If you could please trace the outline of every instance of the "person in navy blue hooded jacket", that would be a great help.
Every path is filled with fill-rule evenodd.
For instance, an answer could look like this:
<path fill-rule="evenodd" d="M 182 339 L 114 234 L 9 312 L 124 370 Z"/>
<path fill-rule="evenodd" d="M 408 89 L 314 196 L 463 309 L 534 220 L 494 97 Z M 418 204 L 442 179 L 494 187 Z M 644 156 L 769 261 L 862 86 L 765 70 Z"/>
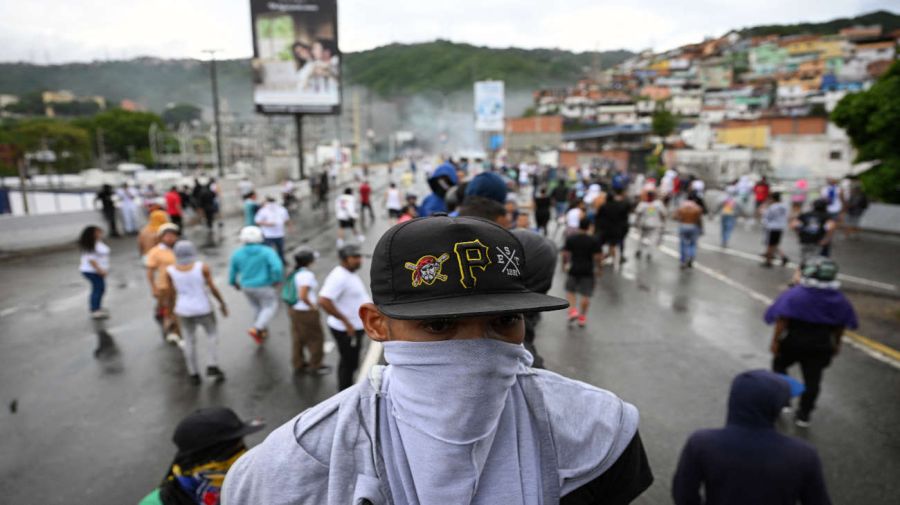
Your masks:
<path fill-rule="evenodd" d="M 830 505 L 830 501 L 823 477 L 820 460 L 815 449 L 805 441 L 778 433 L 774 425 L 782 408 L 787 405 L 791 395 L 791 388 L 785 377 L 765 370 L 754 370 L 739 374 L 732 382 L 726 427 L 719 429 L 699 430 L 690 436 L 682 452 L 673 481 L 672 492 L 675 505 L 796 505 Z"/>
<path fill-rule="evenodd" d="M 456 169 L 452 163 L 446 161 L 435 169 L 427 181 L 432 191 L 423 201 L 418 210 L 419 216 L 426 217 L 438 212 L 447 212 L 447 207 L 445 201 L 445 197 L 449 189 L 453 186 L 457 185 L 459 181 L 457 176 Z"/>

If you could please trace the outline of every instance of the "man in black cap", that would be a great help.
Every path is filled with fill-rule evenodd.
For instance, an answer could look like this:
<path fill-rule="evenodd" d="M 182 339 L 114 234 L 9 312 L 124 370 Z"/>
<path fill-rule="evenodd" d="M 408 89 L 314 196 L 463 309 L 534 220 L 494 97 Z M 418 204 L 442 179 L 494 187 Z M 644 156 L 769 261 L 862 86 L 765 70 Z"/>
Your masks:
<path fill-rule="evenodd" d="M 367 379 L 290 420 L 235 464 L 228 476 L 223 492 L 224 505 L 251 504 L 522 504 L 629 503 L 651 484 L 652 477 L 637 430 L 638 410 L 607 391 L 531 367 L 531 357 L 523 347 L 524 327 L 522 313 L 565 309 L 565 300 L 527 290 L 523 277 L 528 270 L 521 242 L 500 226 L 479 218 L 435 216 L 395 225 L 379 241 L 372 256 L 371 281 L 374 303 L 364 303 L 359 312 L 369 338 L 383 343 L 387 366 L 375 366 Z"/>
<path fill-rule="evenodd" d="M 260 420 L 242 421 L 233 410 L 223 407 L 211 407 L 197 410 L 183 419 L 176 428 L 173 438 L 178 450 L 173 462 L 159 487 L 144 498 L 139 505 L 186 505 L 190 504 L 205 505 L 219 503 L 220 490 L 227 471 L 236 460 L 247 451 L 242 437 L 263 429 L 264 425 Z"/>

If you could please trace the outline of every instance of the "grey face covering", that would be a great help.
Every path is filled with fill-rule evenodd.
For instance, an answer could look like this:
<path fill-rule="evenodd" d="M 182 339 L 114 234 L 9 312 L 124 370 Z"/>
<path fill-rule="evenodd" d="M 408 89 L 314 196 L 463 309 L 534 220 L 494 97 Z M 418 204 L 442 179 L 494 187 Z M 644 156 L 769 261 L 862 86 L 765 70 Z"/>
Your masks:
<path fill-rule="evenodd" d="M 516 377 L 532 363 L 532 357 L 522 346 L 488 339 L 430 342 L 388 342 L 384 344 L 385 357 L 390 366 L 386 367 L 382 389 L 380 437 L 389 484 L 394 503 L 401 505 L 464 504 L 491 504 L 512 503 L 529 505 L 542 503 L 540 459 L 536 433 L 531 425 L 527 403 Z"/>

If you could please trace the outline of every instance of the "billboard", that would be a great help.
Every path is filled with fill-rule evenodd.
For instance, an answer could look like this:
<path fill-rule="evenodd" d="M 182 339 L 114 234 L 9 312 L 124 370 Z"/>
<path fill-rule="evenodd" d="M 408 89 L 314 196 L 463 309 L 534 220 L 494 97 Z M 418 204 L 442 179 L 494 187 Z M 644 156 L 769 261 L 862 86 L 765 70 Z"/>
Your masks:
<path fill-rule="evenodd" d="M 474 83 L 475 121 L 475 129 L 481 131 L 502 131 L 504 124 L 504 81 L 480 81 Z"/>
<path fill-rule="evenodd" d="M 341 56 L 338 48 L 336 0 L 250 0 L 254 55 L 252 63 L 254 86 L 254 102 L 258 112 L 273 114 L 334 114 L 339 112 L 341 104 Z"/>

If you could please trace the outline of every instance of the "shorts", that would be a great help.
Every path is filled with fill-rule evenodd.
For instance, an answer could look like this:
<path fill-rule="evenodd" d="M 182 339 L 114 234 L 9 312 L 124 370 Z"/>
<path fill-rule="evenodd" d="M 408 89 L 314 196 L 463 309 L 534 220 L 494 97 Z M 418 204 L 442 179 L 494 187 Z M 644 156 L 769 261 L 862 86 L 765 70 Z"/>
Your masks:
<path fill-rule="evenodd" d="M 339 227 L 345 229 L 350 229 L 354 228 L 355 220 L 351 218 L 352 219 L 343 220 L 339 220 Z"/>
<path fill-rule="evenodd" d="M 598 240 L 601 246 L 617 246 L 623 242 L 627 234 L 627 230 L 602 230 L 597 233 Z"/>
<path fill-rule="evenodd" d="M 401 210 L 399 209 L 388 209 L 388 214 L 390 218 L 399 218 L 401 214 Z"/>
<path fill-rule="evenodd" d="M 571 293 L 576 293 L 588 297 L 592 296 L 595 284 L 595 279 L 593 275 L 570 275 L 567 276 L 565 284 L 565 291 Z"/>
<path fill-rule="evenodd" d="M 783 230 L 767 230 L 766 245 L 770 247 L 776 247 L 780 244 L 783 232 Z"/>

